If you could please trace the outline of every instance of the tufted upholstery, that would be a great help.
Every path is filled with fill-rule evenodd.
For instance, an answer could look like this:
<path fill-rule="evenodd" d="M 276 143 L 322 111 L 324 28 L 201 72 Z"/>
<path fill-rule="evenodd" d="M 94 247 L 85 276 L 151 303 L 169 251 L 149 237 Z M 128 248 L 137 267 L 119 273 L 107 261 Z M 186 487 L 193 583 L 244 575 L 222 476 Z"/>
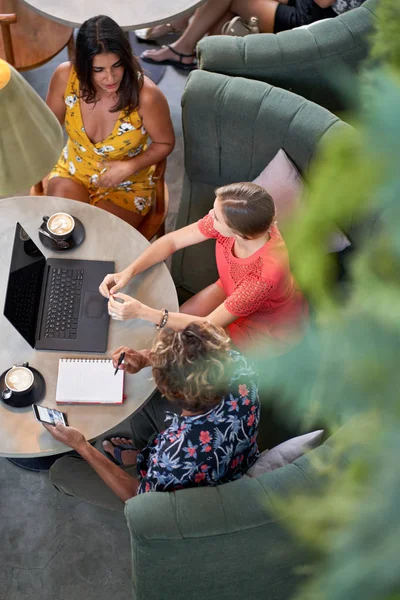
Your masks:
<path fill-rule="evenodd" d="M 301 548 L 277 514 L 278 498 L 288 498 L 296 493 L 317 491 L 324 483 L 322 472 L 316 465 L 329 465 L 335 456 L 331 438 L 326 443 L 289 465 L 255 478 L 245 476 L 234 482 L 219 486 L 183 490 L 173 493 L 151 492 L 131 499 L 126 503 L 125 514 L 131 535 L 133 595 L 135 600 L 162 600 L 170 598 L 177 600 L 288 600 L 293 597 L 301 576 L 301 568 L 310 558 L 303 547 Z"/>
<path fill-rule="evenodd" d="M 193 222 L 205 215 L 213 204 L 215 187 L 233 182 L 253 180 L 282 147 L 301 172 L 305 175 L 321 141 L 327 139 L 336 131 L 349 126 L 323 108 L 285 90 L 279 89 L 262 82 L 230 77 L 203 71 L 197 71 L 190 74 L 182 99 L 182 112 L 185 149 L 185 174 L 177 225 L 177 229 Z M 187 248 L 173 256 L 172 271 L 175 282 L 184 298 L 184 292 L 195 293 L 217 279 L 213 241 L 208 241 L 199 245 Z"/>
<path fill-rule="evenodd" d="M 369 49 L 369 37 L 377 21 L 376 11 L 380 0 L 367 0 L 362 6 L 333 19 L 323 20 L 306 29 L 301 28 L 274 34 L 266 34 L 252 35 L 242 38 L 227 36 L 214 36 L 205 38 L 198 44 L 198 53 L 199 65 L 201 69 L 233 76 L 239 76 L 266 82 L 294 92 L 334 112 L 353 107 L 357 104 L 358 92 L 354 76 L 360 69 Z"/>

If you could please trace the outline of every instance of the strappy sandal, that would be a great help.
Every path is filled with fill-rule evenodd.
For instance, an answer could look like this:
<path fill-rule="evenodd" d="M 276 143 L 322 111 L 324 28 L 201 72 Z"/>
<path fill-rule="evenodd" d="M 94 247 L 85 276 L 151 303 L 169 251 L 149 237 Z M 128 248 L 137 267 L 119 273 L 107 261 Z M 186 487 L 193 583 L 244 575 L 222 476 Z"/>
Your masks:
<path fill-rule="evenodd" d="M 128 466 L 123 464 L 121 453 L 125 450 L 138 451 L 138 449 L 131 444 L 124 444 L 114 445 L 111 439 L 107 439 L 102 442 L 110 442 L 114 449 L 114 456 L 104 449 L 107 453 L 107 456 L 111 461 L 120 466 Z M 127 465 L 130 466 L 135 466 L 133 465 Z"/>
<path fill-rule="evenodd" d="M 190 71 L 197 68 L 196 54 L 184 54 L 179 52 L 174 49 L 171 45 L 167 44 L 162 46 L 161 48 L 168 48 L 172 52 L 179 57 L 179 61 L 173 60 L 174 59 L 155 60 L 148 56 L 146 56 L 144 52 L 140 56 L 141 60 L 152 64 L 159 65 L 165 65 L 172 66 L 176 68 L 181 70 Z M 190 63 L 183 63 L 182 60 L 184 58 L 190 58 L 195 59 Z"/>
<path fill-rule="evenodd" d="M 171 23 L 166 23 L 164 24 L 167 28 L 167 31 L 162 34 L 158 34 L 154 35 L 154 32 L 157 26 L 141 29 L 135 31 L 135 35 L 139 43 L 148 43 L 157 44 L 157 40 L 168 37 L 178 37 L 182 35 L 183 31 L 174 27 Z"/>

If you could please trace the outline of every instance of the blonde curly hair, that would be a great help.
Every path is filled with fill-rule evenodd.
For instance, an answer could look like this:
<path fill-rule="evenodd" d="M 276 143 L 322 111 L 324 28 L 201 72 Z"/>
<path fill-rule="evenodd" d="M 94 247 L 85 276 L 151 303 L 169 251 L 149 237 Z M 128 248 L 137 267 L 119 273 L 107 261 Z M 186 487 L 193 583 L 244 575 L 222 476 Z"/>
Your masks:
<path fill-rule="evenodd" d="M 190 323 L 184 330 L 176 331 L 168 328 L 161 330 L 154 343 L 149 356 L 153 374 L 157 387 L 167 399 L 177 404 L 182 408 L 192 412 L 207 411 L 218 404 L 227 390 L 231 376 L 230 367 L 232 360 L 228 351 L 231 347 L 231 341 L 223 329 L 210 322 L 198 322 Z"/>

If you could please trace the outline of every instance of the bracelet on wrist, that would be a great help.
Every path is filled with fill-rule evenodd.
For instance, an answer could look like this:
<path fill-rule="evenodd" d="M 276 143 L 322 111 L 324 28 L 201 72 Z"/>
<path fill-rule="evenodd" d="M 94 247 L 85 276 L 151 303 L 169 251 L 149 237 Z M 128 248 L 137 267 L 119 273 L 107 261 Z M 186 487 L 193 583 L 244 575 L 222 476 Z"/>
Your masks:
<path fill-rule="evenodd" d="M 166 324 L 168 320 L 169 314 L 168 310 L 163 308 L 162 311 L 162 316 L 160 321 L 156 326 L 157 329 L 159 330 L 163 328 Z"/>

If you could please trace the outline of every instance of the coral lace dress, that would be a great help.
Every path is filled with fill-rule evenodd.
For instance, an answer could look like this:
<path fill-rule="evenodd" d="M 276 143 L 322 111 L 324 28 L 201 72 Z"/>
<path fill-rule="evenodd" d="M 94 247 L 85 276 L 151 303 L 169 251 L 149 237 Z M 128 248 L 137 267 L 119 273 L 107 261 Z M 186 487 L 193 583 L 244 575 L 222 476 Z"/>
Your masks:
<path fill-rule="evenodd" d="M 283 239 L 276 225 L 270 226 L 270 240 L 248 258 L 237 258 L 233 252 L 235 240 L 233 237 L 224 237 L 214 229 L 212 216 L 208 215 L 197 222 L 202 235 L 216 240 L 216 259 L 219 276 L 217 283 L 224 290 L 226 297 L 224 304 L 227 310 L 237 318 L 227 329 L 230 336 L 238 348 L 245 348 L 256 343 L 263 343 L 265 351 L 271 350 L 271 354 L 281 354 L 289 350 L 291 346 L 300 340 L 304 333 L 308 323 L 308 304 L 290 270 L 288 252 Z"/>

